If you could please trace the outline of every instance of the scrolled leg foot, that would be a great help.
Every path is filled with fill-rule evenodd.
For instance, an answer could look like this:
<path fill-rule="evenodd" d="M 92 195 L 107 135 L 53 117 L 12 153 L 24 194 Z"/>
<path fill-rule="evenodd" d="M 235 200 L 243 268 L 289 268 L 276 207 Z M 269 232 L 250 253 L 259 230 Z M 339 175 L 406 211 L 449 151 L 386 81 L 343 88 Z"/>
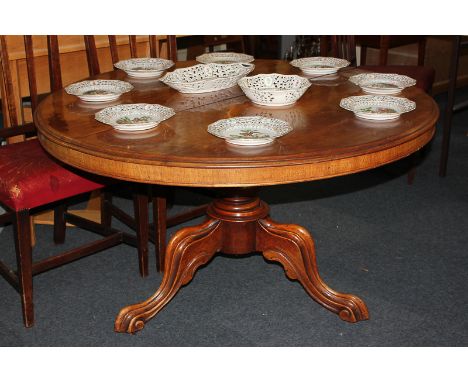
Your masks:
<path fill-rule="evenodd" d="M 215 219 L 209 219 L 201 224 L 193 227 L 185 228 L 179 231 L 168 244 L 164 275 L 161 285 L 154 295 L 144 302 L 123 308 L 118 315 L 115 322 L 115 331 L 120 332 L 134 333 L 143 329 L 145 323 L 155 316 L 175 295 L 181 287 L 189 282 L 198 268 L 209 261 L 221 248 L 222 242 L 222 225 L 220 221 Z"/>
<path fill-rule="evenodd" d="M 303 228 L 296 225 L 278 224 L 267 218 L 258 221 L 257 236 L 257 250 L 261 251 L 266 259 L 281 263 L 288 277 L 292 279 L 297 279 L 312 298 L 327 309 L 339 315 L 342 320 L 350 322 L 355 322 L 368 319 L 369 315 L 365 304 L 358 296 L 336 292 L 325 284 L 319 275 L 316 261 L 314 244 L 311 235 Z"/>

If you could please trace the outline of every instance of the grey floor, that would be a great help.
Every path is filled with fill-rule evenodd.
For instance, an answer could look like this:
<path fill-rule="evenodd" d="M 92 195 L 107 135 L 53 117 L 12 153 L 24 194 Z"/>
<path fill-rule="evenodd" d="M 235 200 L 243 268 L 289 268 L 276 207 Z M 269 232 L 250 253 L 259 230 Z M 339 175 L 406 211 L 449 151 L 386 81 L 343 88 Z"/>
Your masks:
<path fill-rule="evenodd" d="M 120 308 L 147 298 L 159 285 L 162 277 L 154 271 L 154 258 L 151 256 L 151 275 L 145 279 L 139 278 L 135 249 L 123 245 L 34 277 L 36 325 L 28 330 L 22 325 L 19 295 L 4 280 L 0 279 L 0 346 L 468 346 L 468 234 L 468 111 L 455 116 L 454 122 L 448 176 L 444 180 L 437 176 L 441 139 L 441 126 L 428 154 L 418 170 L 414 185 L 408 187 L 405 175 L 379 169 L 359 174 L 323 181 L 265 188 L 261 194 L 271 205 L 271 215 L 276 221 L 297 223 L 307 228 L 315 238 L 320 274 L 333 289 L 358 295 L 368 304 L 370 320 L 354 324 L 346 323 L 311 300 L 299 284 L 288 280 L 279 264 L 267 262 L 258 254 L 236 259 L 220 255 L 198 272 L 193 280 L 137 335 L 118 334 L 113 331 L 114 320 Z M 51 242 L 51 227 L 41 226 L 36 230 L 39 241 L 35 251 L 36 259 L 58 251 Z M 14 249 L 10 226 L 1 232 L 2 258 L 14 265 Z M 94 236 L 70 228 L 65 247 L 72 247 Z M 198 195 L 179 191 L 176 201 L 176 209 L 186 208 L 188 202 L 197 202 Z M 123 197 L 118 203 L 130 210 L 131 204 Z M 443 108 L 443 96 L 437 99 Z"/>

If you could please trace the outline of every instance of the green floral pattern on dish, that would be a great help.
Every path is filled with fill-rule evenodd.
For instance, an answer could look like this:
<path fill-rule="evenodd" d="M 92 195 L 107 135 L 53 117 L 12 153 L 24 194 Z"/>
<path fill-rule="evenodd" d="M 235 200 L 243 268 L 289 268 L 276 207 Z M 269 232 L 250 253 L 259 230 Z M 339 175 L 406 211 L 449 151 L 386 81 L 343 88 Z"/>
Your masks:
<path fill-rule="evenodd" d="M 90 90 L 83 92 L 83 95 L 108 95 L 113 94 L 115 93 L 102 89 L 93 89 L 95 90 Z"/>
<path fill-rule="evenodd" d="M 371 106 L 359 110 L 359 112 L 369 113 L 376 114 L 397 113 L 398 112 L 394 109 L 386 107 L 372 106 Z"/>
<path fill-rule="evenodd" d="M 126 116 L 121 118 L 120 118 L 117 120 L 116 121 L 117 124 L 136 124 L 140 123 L 149 122 L 151 121 L 151 117 L 149 116 L 144 116 L 132 118 Z"/>
<path fill-rule="evenodd" d="M 262 133 L 257 130 L 251 129 L 242 129 L 236 134 L 231 134 L 230 133 L 229 138 L 234 139 L 261 139 L 270 138 L 272 137 L 268 134 Z"/>

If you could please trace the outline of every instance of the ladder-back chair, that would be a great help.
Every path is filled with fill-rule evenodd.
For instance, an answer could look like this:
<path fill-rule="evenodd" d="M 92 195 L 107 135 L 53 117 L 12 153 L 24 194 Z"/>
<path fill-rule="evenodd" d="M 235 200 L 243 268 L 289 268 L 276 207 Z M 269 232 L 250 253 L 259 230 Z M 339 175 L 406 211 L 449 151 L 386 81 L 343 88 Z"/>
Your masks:
<path fill-rule="evenodd" d="M 167 228 L 177 225 L 205 214 L 207 208 L 206 204 L 196 207 L 185 212 L 168 217 L 167 212 L 168 205 L 167 200 L 172 201 L 174 192 L 172 187 L 152 186 L 150 190 L 153 208 L 153 222 L 148 229 L 151 233 L 150 240 L 155 244 L 156 262 L 156 267 L 158 272 L 163 272 L 167 237 Z M 163 37 L 159 37 L 152 35 L 148 37 L 149 51 L 149 56 L 156 58 L 162 56 L 162 41 L 167 44 L 165 57 L 160 57 L 170 59 L 175 62 L 177 61 L 177 53 L 176 36 L 170 35 Z M 94 36 L 85 36 L 85 43 L 89 66 L 90 73 L 95 76 L 101 72 L 98 57 L 98 53 Z M 135 219 L 119 209 L 112 204 L 112 195 L 107 192 L 104 195 L 104 203 L 110 214 L 131 228 L 136 228 Z M 114 64 L 119 61 L 119 57 L 116 41 L 116 36 L 108 36 L 112 62 Z M 129 36 L 130 55 L 133 58 L 137 57 L 137 50 L 136 46 L 137 42 L 136 36 Z M 142 203 L 144 203 L 142 193 L 135 197 Z"/>
<path fill-rule="evenodd" d="M 138 251 L 140 272 L 143 275 L 147 274 L 147 250 L 143 247 L 148 244 L 143 241 L 148 223 L 144 224 L 144 218 L 147 214 L 147 205 L 140 200 L 135 203 L 135 213 L 138 218 L 136 228 L 139 240 L 134 237 L 111 228 L 109 209 L 105 204 L 101 210 L 101 224 L 67 213 L 67 206 L 73 197 L 102 189 L 113 182 L 109 179 L 95 176 L 71 168 L 57 161 L 44 150 L 37 139 L 29 139 L 0 146 L 0 203 L 7 210 L 0 218 L 2 224 L 12 222 L 14 230 L 17 265 L 16 271 L 10 269 L 0 260 L 0 273 L 21 295 L 24 326 L 31 327 L 34 323 L 33 292 L 33 276 L 88 255 L 101 251 L 124 242 L 133 245 L 142 244 Z M 31 227 L 31 214 L 43 207 L 54 208 L 53 236 L 55 243 L 64 243 L 67 223 L 71 224 L 102 235 L 102 238 L 73 249 L 36 262 L 32 262 Z M 20 123 L 17 96 L 14 91 L 7 37 L 2 35 L 0 39 L 2 106 L 2 113 L 6 127 L 0 130 L 0 138 L 5 139 L 17 136 L 34 136 L 36 131 L 34 123 Z M 47 36 L 47 53 L 49 68 L 50 90 L 55 91 L 61 89 L 62 85 L 59 45 L 57 36 Z M 33 113 L 39 102 L 37 87 L 37 77 L 32 36 L 24 36 L 25 59 L 27 68 L 29 94 Z"/>
<path fill-rule="evenodd" d="M 430 95 L 435 76 L 435 69 L 425 66 L 403 65 L 362 65 L 358 68 L 371 72 L 384 73 L 394 73 L 411 77 L 416 80 L 416 87 L 420 88 Z M 336 57 L 344 58 L 351 62 L 352 65 L 356 65 L 356 41 L 355 36 L 339 36 L 321 36 L 321 55 L 325 56 L 330 55 Z M 414 180 L 417 165 L 420 160 L 420 150 L 410 156 L 411 165 L 408 174 L 408 184 L 412 184 Z"/>

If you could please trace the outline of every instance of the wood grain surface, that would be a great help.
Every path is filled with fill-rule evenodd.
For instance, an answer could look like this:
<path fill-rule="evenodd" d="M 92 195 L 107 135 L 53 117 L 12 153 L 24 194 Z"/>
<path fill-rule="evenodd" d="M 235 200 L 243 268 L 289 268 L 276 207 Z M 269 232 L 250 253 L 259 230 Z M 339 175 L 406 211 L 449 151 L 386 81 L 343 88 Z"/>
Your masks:
<path fill-rule="evenodd" d="M 343 97 L 362 94 L 361 89 L 346 79 L 360 70 L 350 68 L 340 72 L 339 76 L 324 77 L 315 81 L 301 99 L 290 107 L 277 108 L 256 106 L 236 87 L 217 92 L 195 95 L 181 94 L 158 81 L 134 80 L 121 71 L 114 71 L 94 77 L 127 80 L 136 88 L 111 104 L 130 103 L 156 103 L 174 108 L 177 114 L 150 131 L 136 134 L 123 133 L 94 120 L 94 114 L 107 105 L 92 105 L 84 103 L 62 90 L 53 93 L 41 102 L 35 114 L 35 118 L 41 142 L 48 152 L 64 162 L 83 170 L 120 179 L 156 184 L 207 187 L 240 187 L 291 183 L 337 176 L 366 170 L 400 159 L 418 150 L 432 138 L 439 111 L 433 99 L 414 87 L 405 89 L 401 95 L 416 102 L 416 110 L 405 114 L 394 122 L 375 122 L 358 119 L 350 112 L 340 108 L 339 103 Z M 209 134 L 206 126 L 220 119 L 247 115 L 259 115 L 287 120 L 294 130 L 266 147 L 237 147 Z M 253 74 L 266 73 L 302 74 L 286 62 L 277 60 L 256 60 Z M 194 65 L 194 61 L 177 63 L 177 67 Z"/>

